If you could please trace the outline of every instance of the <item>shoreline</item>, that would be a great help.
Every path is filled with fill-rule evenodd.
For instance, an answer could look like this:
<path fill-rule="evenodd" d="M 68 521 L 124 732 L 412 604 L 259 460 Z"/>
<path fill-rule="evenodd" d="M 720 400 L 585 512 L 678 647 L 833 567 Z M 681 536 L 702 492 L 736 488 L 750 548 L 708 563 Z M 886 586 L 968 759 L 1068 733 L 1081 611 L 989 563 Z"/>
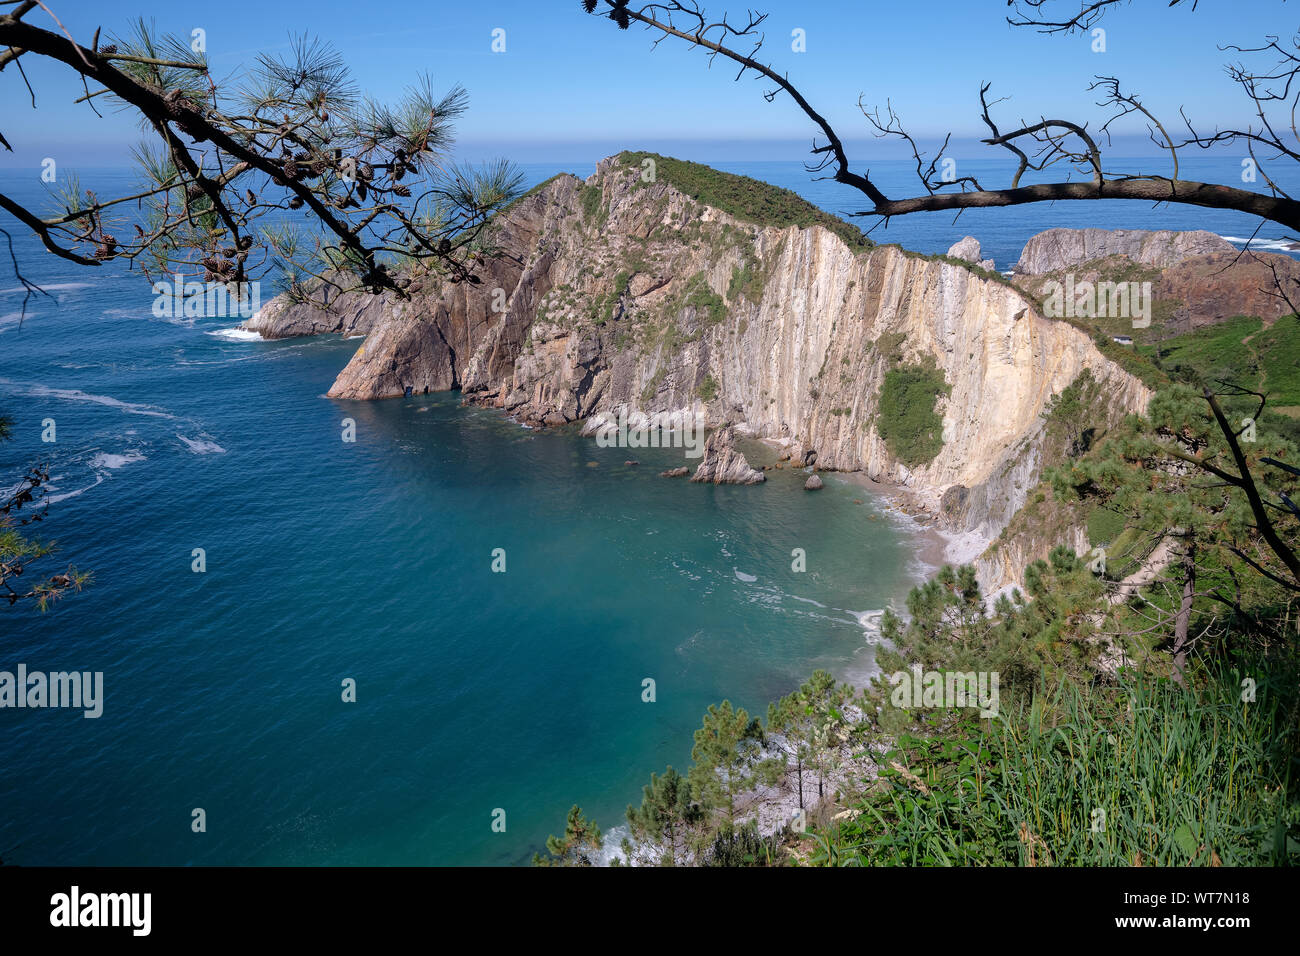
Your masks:
<path fill-rule="evenodd" d="M 914 543 L 916 560 L 924 569 L 923 581 L 946 564 L 957 563 L 960 559 L 953 553 L 959 541 L 958 536 L 942 527 L 941 519 L 919 504 L 916 493 L 902 485 L 873 479 L 862 471 L 827 471 L 822 474 L 840 478 L 847 484 L 863 489 L 884 504 L 883 510 Z"/>

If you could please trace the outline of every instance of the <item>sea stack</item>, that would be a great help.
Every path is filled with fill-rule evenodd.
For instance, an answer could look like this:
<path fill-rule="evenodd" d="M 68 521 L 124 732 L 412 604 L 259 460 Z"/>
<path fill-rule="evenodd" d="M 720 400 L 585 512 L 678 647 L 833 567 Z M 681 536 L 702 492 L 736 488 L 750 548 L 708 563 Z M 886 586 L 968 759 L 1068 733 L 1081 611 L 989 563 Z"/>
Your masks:
<path fill-rule="evenodd" d="M 734 446 L 734 429 L 729 425 L 713 431 L 706 441 L 703 460 L 690 480 L 694 482 L 709 482 L 717 484 L 752 484 L 766 481 L 766 475 L 751 467 L 743 455 Z"/>

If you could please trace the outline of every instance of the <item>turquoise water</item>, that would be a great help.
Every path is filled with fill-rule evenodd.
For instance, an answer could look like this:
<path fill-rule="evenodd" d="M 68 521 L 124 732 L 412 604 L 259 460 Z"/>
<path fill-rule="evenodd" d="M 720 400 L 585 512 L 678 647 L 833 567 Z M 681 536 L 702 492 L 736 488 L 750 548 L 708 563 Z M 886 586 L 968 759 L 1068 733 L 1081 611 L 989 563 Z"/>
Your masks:
<path fill-rule="evenodd" d="M 17 282 L 0 278 L 0 411 L 16 420 L 16 440 L 0 446 L 0 474 L 13 481 L 33 460 L 49 460 L 56 481 L 42 535 L 60 540 L 63 560 L 94 572 L 94 586 L 46 613 L 0 608 L 0 669 L 103 671 L 104 716 L 89 721 L 73 710 L 0 710 L 0 857 L 22 864 L 505 864 L 526 862 L 576 801 L 605 828 L 618 824 L 651 771 L 688 764 L 691 735 L 707 705 L 724 697 L 760 711 L 820 665 L 850 676 L 871 664 L 863 613 L 899 600 L 918 574 L 911 547 L 864 493 L 833 478 L 818 495 L 803 493 L 801 476 L 781 470 L 759 487 L 702 487 L 656 475 L 683 460 L 681 451 L 638 449 L 639 467 L 571 430 L 531 433 L 492 411 L 460 408 L 457 395 L 356 404 L 322 397 L 358 343 L 335 338 L 264 343 L 221 336 L 236 320 L 156 320 L 147 282 L 116 269 L 84 270 L 48 256 L 8 221 L 23 268 L 56 297 L 37 301 L 19 329 Z M 1031 233 L 1052 224 L 1210 229 L 1248 237 L 1247 217 L 1126 205 L 1065 204 L 1008 211 L 1003 217 L 908 217 L 882 238 L 934 252 L 972 231 L 1005 268 Z M 834 210 L 849 200 L 830 184 L 809 182 L 799 163 L 728 165 L 796 189 Z M 38 187 L 35 171 L 2 173 L 4 192 L 30 202 Z M 122 177 L 102 172 L 86 180 L 106 193 Z M 791 571 L 791 549 L 807 550 L 807 573 Z M 207 833 L 191 833 L 192 809 L 207 811 Z M 57 443 L 40 442 L 43 419 L 57 421 Z M 341 701 L 343 679 L 357 681 L 357 702 Z M 355 419 L 357 442 L 341 441 L 343 418 Z M 206 550 L 206 572 L 191 571 L 192 549 Z M 656 681 L 657 702 L 642 702 L 643 679 Z M 505 549 L 506 573 L 491 572 L 495 548 Z M 490 828 L 496 809 L 506 810 L 506 832 Z M 558 167 L 528 167 L 537 182 Z"/>
<path fill-rule="evenodd" d="M 577 801 L 605 827 L 617 825 L 652 770 L 688 764 L 691 735 L 707 705 L 724 697 L 758 709 L 821 665 L 847 673 L 870 663 L 861 612 L 883 607 L 912 581 L 910 547 L 857 489 L 834 482 L 814 496 L 787 470 L 758 487 L 707 487 L 657 476 L 685 459 L 681 450 L 636 450 L 640 467 L 625 467 L 628 449 L 604 449 L 573 431 L 531 432 L 494 411 L 460 408 L 458 395 L 368 403 L 337 402 L 321 397 L 358 343 L 329 339 L 261 343 L 214 336 L 232 320 L 166 321 L 151 317 L 149 289 L 139 277 L 80 273 L 23 248 L 59 300 L 0 332 L 0 407 L 16 420 L 16 440 L 0 447 L 0 472 L 11 477 L 42 456 L 53 464 L 52 506 L 40 532 L 61 542 L 63 559 L 94 572 L 94 586 L 47 612 L 0 609 L 0 669 L 103 671 L 104 716 L 94 721 L 73 710 L 0 710 L 0 857 L 25 864 L 396 864 L 525 862 Z M 57 444 L 40 443 L 42 419 L 56 419 Z M 806 549 L 808 572 L 791 571 L 791 549 Z M 207 833 L 191 833 L 192 809 L 207 811 Z M 342 418 L 356 420 L 356 443 L 341 441 Z M 357 703 L 341 701 L 343 679 L 356 679 Z M 191 571 L 192 549 L 206 550 L 206 572 Z M 493 549 L 505 549 L 506 573 L 491 572 Z M 644 678 L 656 681 L 656 703 L 641 701 Z M 506 833 L 490 829 L 495 809 L 506 810 Z"/>

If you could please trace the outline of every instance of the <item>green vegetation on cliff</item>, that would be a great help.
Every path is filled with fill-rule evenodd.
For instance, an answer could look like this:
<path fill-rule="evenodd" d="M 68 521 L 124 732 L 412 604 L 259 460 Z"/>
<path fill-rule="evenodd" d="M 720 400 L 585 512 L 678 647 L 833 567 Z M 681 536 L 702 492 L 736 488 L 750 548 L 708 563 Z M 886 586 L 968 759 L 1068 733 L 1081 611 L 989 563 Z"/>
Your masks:
<path fill-rule="evenodd" d="M 748 177 L 723 172 L 701 164 L 667 157 L 654 153 L 625 151 L 617 156 L 622 165 L 641 167 L 646 159 L 654 160 L 655 181 L 664 181 L 691 198 L 747 222 L 776 228 L 822 226 L 835 233 L 851 248 L 857 250 L 871 248 L 872 244 L 857 227 L 823 211 L 791 191 Z"/>
<path fill-rule="evenodd" d="M 1142 354 L 1152 358 L 1170 374 L 1193 383 L 1213 383 L 1220 380 L 1230 381 L 1247 388 L 1268 391 L 1273 407 L 1300 407 L 1300 321 L 1293 317 L 1282 317 L 1266 328 L 1263 321 L 1254 317 L 1238 316 L 1219 324 L 1167 339 L 1154 346 L 1141 348 Z"/>
<path fill-rule="evenodd" d="M 942 372 L 932 362 L 926 365 L 902 365 L 887 372 L 881 388 L 876 424 L 877 430 L 892 454 L 899 460 L 912 467 L 926 464 L 937 456 L 943 447 L 942 420 L 935 407 L 939 396 L 948 394 L 951 387 L 946 383 Z"/>

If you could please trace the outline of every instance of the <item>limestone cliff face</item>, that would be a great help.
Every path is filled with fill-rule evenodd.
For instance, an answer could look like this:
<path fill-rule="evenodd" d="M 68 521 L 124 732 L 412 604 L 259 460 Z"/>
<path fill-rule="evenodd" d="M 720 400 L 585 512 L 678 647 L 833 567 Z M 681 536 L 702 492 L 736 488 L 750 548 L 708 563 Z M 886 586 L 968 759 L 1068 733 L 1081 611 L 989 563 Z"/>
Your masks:
<path fill-rule="evenodd" d="M 895 247 L 852 247 L 826 227 L 760 227 L 703 204 L 664 181 L 645 182 L 642 167 L 612 157 L 587 182 L 561 175 L 504 214 L 497 239 L 504 255 L 483 266 L 481 284 L 450 286 L 402 302 L 385 297 L 362 345 L 329 392 L 334 397 L 367 399 L 459 387 L 468 400 L 505 409 L 523 421 L 551 425 L 583 420 L 590 431 L 619 414 L 701 416 L 711 424 L 733 423 L 738 433 L 785 442 L 796 459 L 904 485 L 957 530 L 992 539 L 1022 504 L 1041 471 L 1042 413 L 1048 400 L 1089 368 L 1118 412 L 1143 409 L 1149 393 L 1141 383 L 1102 355 L 1088 335 L 1066 323 L 1045 319 L 1018 289 L 953 263 L 909 254 Z M 943 449 L 926 464 L 907 466 L 893 455 L 878 432 L 878 400 L 886 372 L 898 366 L 934 363 L 950 387 L 936 407 L 943 420 Z"/>
<path fill-rule="evenodd" d="M 1277 291 L 1278 284 L 1289 290 L 1300 281 L 1300 263 L 1292 256 L 1249 249 L 1243 252 L 1212 232 L 1186 232 L 1084 229 L 1051 229 L 1030 238 L 1015 269 L 1014 283 L 1032 296 L 1043 296 L 1049 282 L 1093 283 L 1103 281 L 1150 282 L 1155 323 L 1151 330 L 1135 336 L 1142 345 L 1223 321 L 1238 315 L 1251 315 L 1270 320 L 1289 313 L 1291 307 Z M 1129 334 L 1134 330 L 1115 326 L 1111 331 Z"/>
<path fill-rule="evenodd" d="M 1015 268 L 1017 274 L 1041 274 L 1099 260 L 1114 255 L 1122 255 L 1136 263 L 1158 269 L 1168 268 L 1186 259 L 1209 254 L 1235 254 L 1236 248 L 1216 234 L 1206 231 L 1167 231 L 1080 229 L 1059 228 L 1047 230 L 1032 237 L 1027 243 Z"/>

